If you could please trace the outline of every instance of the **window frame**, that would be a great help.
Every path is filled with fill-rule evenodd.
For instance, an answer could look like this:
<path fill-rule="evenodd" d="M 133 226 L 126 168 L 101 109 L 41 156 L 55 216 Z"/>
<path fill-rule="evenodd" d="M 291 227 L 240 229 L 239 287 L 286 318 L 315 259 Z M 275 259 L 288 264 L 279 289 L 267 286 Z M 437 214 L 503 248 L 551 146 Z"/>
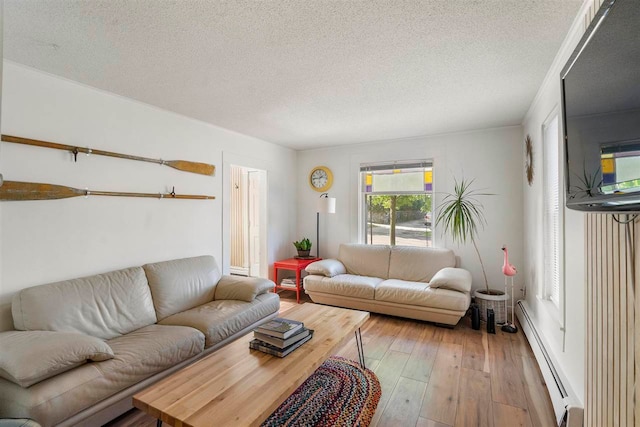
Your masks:
<path fill-rule="evenodd" d="M 435 246 L 435 221 L 434 212 L 436 208 L 435 201 L 435 186 L 433 181 L 434 163 L 432 159 L 420 159 L 422 160 L 389 161 L 370 163 L 360 163 L 358 171 L 358 204 L 359 208 L 358 223 L 358 242 L 366 244 L 374 244 L 368 240 L 367 225 L 367 213 L 368 211 L 367 198 L 372 193 L 368 193 L 364 187 L 363 175 L 368 171 L 381 171 L 379 170 L 391 171 L 396 169 L 431 168 L 431 191 L 385 191 L 375 192 L 375 195 L 429 195 L 431 198 L 431 210 L 432 218 L 430 246 Z"/>
<path fill-rule="evenodd" d="M 560 314 L 564 303 L 564 206 L 565 202 L 564 181 L 564 153 L 562 141 L 560 114 L 555 108 L 543 123 L 541 128 L 542 140 L 542 212 L 542 239 L 543 267 L 542 284 L 539 295 L 556 313 Z M 550 224 L 550 204 L 555 204 L 555 219 L 555 224 Z M 554 252 L 555 243 L 555 259 L 550 259 L 550 252 Z M 548 229 L 552 226 L 556 227 L 553 232 Z M 553 275 L 557 281 L 554 286 Z M 555 189 L 549 187 L 555 184 Z M 555 263 L 554 267 L 549 264 Z M 555 233 L 554 237 L 550 234 Z M 555 238 L 555 242 L 551 241 Z"/>

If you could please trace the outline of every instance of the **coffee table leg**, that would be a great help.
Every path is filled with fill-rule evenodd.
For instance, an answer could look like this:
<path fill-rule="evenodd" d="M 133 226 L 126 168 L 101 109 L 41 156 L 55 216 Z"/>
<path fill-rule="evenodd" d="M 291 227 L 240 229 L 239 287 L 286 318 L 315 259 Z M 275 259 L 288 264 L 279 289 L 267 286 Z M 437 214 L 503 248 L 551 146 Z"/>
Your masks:
<path fill-rule="evenodd" d="M 364 352 L 361 334 L 360 328 L 359 328 L 355 331 L 356 343 L 358 350 L 359 362 L 362 368 L 365 369 L 366 367 L 365 363 Z"/>

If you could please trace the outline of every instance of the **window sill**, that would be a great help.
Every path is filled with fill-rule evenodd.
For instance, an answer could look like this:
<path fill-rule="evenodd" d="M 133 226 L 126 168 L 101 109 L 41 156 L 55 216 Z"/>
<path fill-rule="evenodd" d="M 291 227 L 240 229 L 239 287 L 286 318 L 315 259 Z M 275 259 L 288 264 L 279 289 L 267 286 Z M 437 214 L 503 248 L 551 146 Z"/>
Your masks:
<path fill-rule="evenodd" d="M 561 330 L 564 330 L 564 325 L 563 325 L 561 313 L 559 307 L 555 305 L 555 303 L 538 295 L 537 298 L 541 306 L 545 308 L 545 310 L 551 319 L 555 321 L 559 326 Z"/>

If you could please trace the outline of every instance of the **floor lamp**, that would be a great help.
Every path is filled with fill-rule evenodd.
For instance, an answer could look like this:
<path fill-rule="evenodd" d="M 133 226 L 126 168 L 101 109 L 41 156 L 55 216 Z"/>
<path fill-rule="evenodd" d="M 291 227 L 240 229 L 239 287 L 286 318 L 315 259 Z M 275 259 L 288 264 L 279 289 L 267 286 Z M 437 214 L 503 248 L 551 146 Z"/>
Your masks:
<path fill-rule="evenodd" d="M 336 199 L 328 197 L 328 193 L 322 193 L 318 199 L 317 208 L 317 218 L 316 229 L 317 233 L 316 238 L 316 243 L 317 247 L 316 252 L 316 257 L 318 258 L 320 257 L 319 250 L 319 219 L 320 213 L 327 213 L 334 214 L 336 211 Z"/>

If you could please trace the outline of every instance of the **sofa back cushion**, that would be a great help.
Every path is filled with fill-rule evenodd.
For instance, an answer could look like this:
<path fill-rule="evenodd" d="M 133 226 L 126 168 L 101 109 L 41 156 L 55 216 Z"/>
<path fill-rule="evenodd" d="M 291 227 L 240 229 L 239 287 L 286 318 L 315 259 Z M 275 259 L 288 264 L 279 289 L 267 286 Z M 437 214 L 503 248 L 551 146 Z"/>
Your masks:
<path fill-rule="evenodd" d="M 387 245 L 348 244 L 341 244 L 339 250 L 339 259 L 344 265 L 348 274 L 375 277 L 385 279 L 389 278 L 389 262 L 391 247 Z"/>
<path fill-rule="evenodd" d="M 450 249 L 400 246 L 392 246 L 391 250 L 389 268 L 389 278 L 410 281 L 428 283 L 435 274 L 441 269 L 447 267 L 455 267 L 456 260 L 454 252 Z"/>
<path fill-rule="evenodd" d="M 104 339 L 111 339 L 156 322 L 156 317 L 150 292 L 144 272 L 140 266 L 107 273 L 28 288 L 19 291 L 12 299 L 12 312 L 14 325 L 17 330 L 37 330 L 71 332 L 78 332 Z"/>
<path fill-rule="evenodd" d="M 215 294 L 215 288 L 221 276 L 214 258 L 210 256 L 201 256 L 188 258 L 143 265 L 151 291 L 158 321 L 172 315 L 212 301 Z"/>

